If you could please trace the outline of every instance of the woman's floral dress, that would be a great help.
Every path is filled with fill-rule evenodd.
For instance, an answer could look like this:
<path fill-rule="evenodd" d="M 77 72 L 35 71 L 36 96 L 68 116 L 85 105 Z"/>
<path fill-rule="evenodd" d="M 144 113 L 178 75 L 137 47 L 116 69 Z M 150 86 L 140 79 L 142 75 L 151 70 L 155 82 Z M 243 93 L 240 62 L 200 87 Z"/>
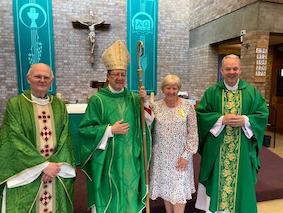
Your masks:
<path fill-rule="evenodd" d="M 155 116 L 155 125 L 153 135 L 153 150 L 151 162 L 150 177 L 150 195 L 151 199 L 155 199 L 159 197 L 171 202 L 173 204 L 180 203 L 184 204 L 188 200 L 192 198 L 191 194 L 195 192 L 193 166 L 193 162 L 192 155 L 197 152 L 198 144 L 197 124 L 194 106 L 189 103 L 185 99 L 181 99 L 179 105 L 173 108 L 168 107 L 163 100 L 158 101 L 153 104 L 153 109 Z M 176 167 L 179 156 L 188 160 L 188 168 L 184 171 L 177 171 Z"/>

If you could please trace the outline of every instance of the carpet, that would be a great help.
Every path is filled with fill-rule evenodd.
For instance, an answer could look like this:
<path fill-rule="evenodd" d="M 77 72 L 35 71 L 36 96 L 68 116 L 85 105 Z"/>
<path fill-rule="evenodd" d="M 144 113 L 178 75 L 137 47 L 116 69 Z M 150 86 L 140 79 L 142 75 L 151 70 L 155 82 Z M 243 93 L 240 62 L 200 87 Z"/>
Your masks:
<path fill-rule="evenodd" d="M 261 168 L 258 174 L 258 180 L 256 186 L 257 201 L 264 201 L 276 199 L 283 198 L 283 159 L 266 148 L 264 146 L 260 154 L 261 162 Z"/>
<path fill-rule="evenodd" d="M 260 154 L 261 162 L 261 168 L 258 174 L 258 180 L 256 186 L 257 201 L 263 201 L 275 199 L 283 198 L 283 159 L 266 148 L 264 146 Z M 87 206 L 86 180 L 86 178 L 82 171 L 77 167 L 77 177 L 75 183 L 75 192 L 74 213 L 88 213 Z M 150 202 L 151 208 L 151 213 L 161 213 L 165 212 L 165 211 L 162 199 L 158 199 Z M 200 157 L 197 153 L 194 157 L 195 182 L 197 187 L 200 159 Z M 198 212 L 198 210 L 194 209 L 194 206 L 196 198 L 196 193 L 194 193 L 192 200 L 188 201 L 185 212 Z"/>

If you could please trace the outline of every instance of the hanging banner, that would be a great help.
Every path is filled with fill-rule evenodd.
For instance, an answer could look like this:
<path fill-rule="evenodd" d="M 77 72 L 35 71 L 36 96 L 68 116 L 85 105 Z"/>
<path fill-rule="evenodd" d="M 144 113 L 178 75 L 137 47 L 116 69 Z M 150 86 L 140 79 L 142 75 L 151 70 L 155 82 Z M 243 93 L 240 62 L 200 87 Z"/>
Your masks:
<path fill-rule="evenodd" d="M 128 70 L 128 86 L 129 90 L 136 91 L 138 90 L 138 77 L 137 70 L 138 66 L 137 57 L 137 43 L 140 39 L 144 45 L 144 54 L 141 58 L 141 64 L 143 72 L 143 82 L 147 91 L 156 93 L 156 88 L 157 82 L 156 78 L 157 68 L 157 35 L 158 13 L 158 0 L 127 0 L 127 46 L 130 53 L 131 58 Z"/>
<path fill-rule="evenodd" d="M 53 33 L 52 0 L 13 0 L 14 27 L 15 43 L 16 57 L 16 61 L 18 81 L 18 87 L 19 93 L 29 88 L 29 85 L 26 79 L 26 75 L 30 66 L 35 63 L 44 63 L 49 65 L 53 71 L 55 76 L 55 63 Z M 55 78 L 51 87 L 50 92 L 54 94 L 56 91 Z"/>

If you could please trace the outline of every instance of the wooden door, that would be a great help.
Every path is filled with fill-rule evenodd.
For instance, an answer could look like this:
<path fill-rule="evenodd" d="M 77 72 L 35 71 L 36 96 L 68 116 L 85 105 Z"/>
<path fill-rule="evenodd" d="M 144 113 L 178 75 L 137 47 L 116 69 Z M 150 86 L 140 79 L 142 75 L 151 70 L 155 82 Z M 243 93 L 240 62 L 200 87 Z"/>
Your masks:
<path fill-rule="evenodd" d="M 283 45 L 279 46 L 274 47 L 274 52 L 272 68 L 272 77 L 271 98 L 270 102 L 272 106 L 276 109 L 277 117 L 277 122 L 276 124 L 277 128 L 277 132 L 283 133 Z"/>

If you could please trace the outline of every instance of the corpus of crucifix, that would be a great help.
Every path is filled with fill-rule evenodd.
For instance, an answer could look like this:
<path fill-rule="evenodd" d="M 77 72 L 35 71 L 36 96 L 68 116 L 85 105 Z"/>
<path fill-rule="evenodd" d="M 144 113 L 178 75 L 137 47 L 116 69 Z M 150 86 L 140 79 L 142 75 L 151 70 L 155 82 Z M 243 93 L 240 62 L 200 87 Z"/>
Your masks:
<path fill-rule="evenodd" d="M 76 29 L 86 29 L 89 31 L 88 34 L 88 39 L 90 43 L 90 56 L 89 61 L 93 66 L 94 62 L 94 51 L 96 40 L 96 30 L 104 30 L 109 29 L 110 25 L 109 23 L 105 23 L 105 21 L 103 20 L 97 21 L 94 16 L 93 10 L 91 9 L 90 8 L 89 15 L 89 19 L 87 20 L 80 20 L 72 21 L 73 27 Z"/>

